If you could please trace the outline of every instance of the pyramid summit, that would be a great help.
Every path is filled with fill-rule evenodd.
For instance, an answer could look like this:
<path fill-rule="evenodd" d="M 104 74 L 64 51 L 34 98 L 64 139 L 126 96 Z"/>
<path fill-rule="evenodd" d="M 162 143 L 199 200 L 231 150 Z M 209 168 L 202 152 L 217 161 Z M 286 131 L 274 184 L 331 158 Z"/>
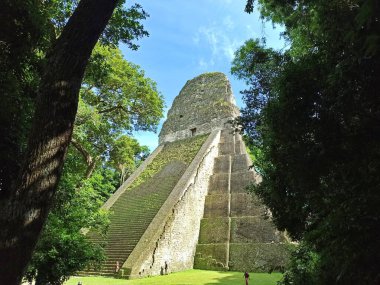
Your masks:
<path fill-rule="evenodd" d="M 228 78 L 222 73 L 216 71 L 211 73 L 205 73 L 198 76 L 191 80 L 187 81 L 177 97 L 175 98 L 159 136 L 159 140 L 160 144 L 166 142 L 185 138 L 200 134 L 205 134 L 217 129 L 223 129 L 228 122 L 239 115 L 239 110 L 236 105 L 235 101 Z"/>
<path fill-rule="evenodd" d="M 106 259 L 100 269 L 90 269 L 79 274 L 90 275 L 115 275 L 122 278 L 139 278 L 195 268 L 213 270 L 226 270 L 260 272 L 279 270 L 285 267 L 288 259 L 288 243 L 284 234 L 276 230 L 271 221 L 263 218 L 266 210 L 257 197 L 245 191 L 247 185 L 260 182 L 261 177 L 250 168 L 252 164 L 240 134 L 235 133 L 231 127 L 230 120 L 239 115 L 227 76 L 222 73 L 215 72 L 202 74 L 187 82 L 175 99 L 160 134 L 160 145 L 110 198 L 102 208 L 111 211 L 110 226 L 105 238 L 90 230 L 86 236 L 95 243 L 105 244 Z"/>

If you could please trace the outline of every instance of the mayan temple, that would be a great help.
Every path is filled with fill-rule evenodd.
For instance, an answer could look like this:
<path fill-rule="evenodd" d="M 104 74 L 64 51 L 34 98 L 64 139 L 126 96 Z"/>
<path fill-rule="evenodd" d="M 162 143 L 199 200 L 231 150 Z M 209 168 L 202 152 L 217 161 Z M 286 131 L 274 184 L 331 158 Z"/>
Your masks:
<path fill-rule="evenodd" d="M 265 209 L 255 197 L 247 193 L 246 186 L 251 183 L 258 183 L 261 179 L 250 167 L 251 163 L 241 136 L 233 132 L 229 121 L 239 115 L 228 79 L 223 73 L 206 73 L 188 81 L 175 99 L 159 136 L 159 146 L 128 179 L 102 207 L 111 211 L 111 222 L 109 230 L 105 238 L 90 231 L 87 235 L 93 241 L 106 244 L 105 249 L 106 259 L 99 271 L 89 270 L 84 274 L 113 275 L 124 278 L 136 278 L 162 274 L 196 268 L 202 269 L 264 272 L 283 268 L 288 258 L 287 250 L 288 244 L 284 235 L 276 230 L 269 219 L 264 218 Z M 116 263 L 121 266 L 116 274 L 115 269 Z"/>

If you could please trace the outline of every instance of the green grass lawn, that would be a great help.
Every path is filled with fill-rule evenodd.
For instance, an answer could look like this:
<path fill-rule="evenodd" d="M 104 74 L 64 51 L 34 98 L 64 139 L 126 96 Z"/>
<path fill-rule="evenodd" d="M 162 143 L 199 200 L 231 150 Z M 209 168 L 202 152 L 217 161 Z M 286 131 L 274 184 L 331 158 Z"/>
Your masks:
<path fill-rule="evenodd" d="M 149 277 L 149 278 L 130 280 L 118 279 L 99 277 L 73 277 L 64 285 L 77 285 L 80 280 L 83 285 L 241 285 L 245 285 L 243 274 L 243 272 L 223 272 L 199 270 L 189 270 L 163 276 Z M 265 273 L 250 273 L 250 280 L 249 285 L 276 285 L 281 278 L 282 274 L 278 273 L 267 274 Z"/>

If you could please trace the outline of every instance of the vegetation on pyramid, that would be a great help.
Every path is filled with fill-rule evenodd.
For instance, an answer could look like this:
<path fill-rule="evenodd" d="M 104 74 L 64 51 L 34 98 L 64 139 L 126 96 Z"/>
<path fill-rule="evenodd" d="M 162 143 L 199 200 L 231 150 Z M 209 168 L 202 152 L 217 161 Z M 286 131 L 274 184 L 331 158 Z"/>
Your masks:
<path fill-rule="evenodd" d="M 207 135 L 198 136 L 189 138 L 165 144 L 164 148 L 138 177 L 134 181 L 130 186 L 129 189 L 133 188 L 148 180 L 161 170 L 170 162 L 174 161 L 178 161 L 182 162 L 187 165 L 190 163 L 206 139 Z"/>

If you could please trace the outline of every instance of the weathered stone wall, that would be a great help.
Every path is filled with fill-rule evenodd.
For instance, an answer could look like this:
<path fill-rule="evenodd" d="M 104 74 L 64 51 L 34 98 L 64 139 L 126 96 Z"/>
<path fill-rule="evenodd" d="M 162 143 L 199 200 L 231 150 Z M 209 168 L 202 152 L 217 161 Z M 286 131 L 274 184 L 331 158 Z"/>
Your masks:
<path fill-rule="evenodd" d="M 188 81 L 175 99 L 170 110 L 169 110 L 167 119 L 163 125 L 162 129 L 159 136 L 159 140 L 160 144 L 169 141 L 173 141 L 199 134 L 210 133 L 211 131 L 224 128 L 228 121 L 234 118 L 240 113 L 236 106 L 229 82 L 226 76 L 223 73 L 215 72 L 213 73 L 206 73 Z"/>
<path fill-rule="evenodd" d="M 264 272 L 282 271 L 286 268 L 289 257 L 290 249 L 293 245 L 289 243 L 230 243 L 230 255 L 229 270 L 234 271 Z"/>
<path fill-rule="evenodd" d="M 266 210 L 257 197 L 249 193 L 245 189 L 251 183 L 258 183 L 261 179 L 255 172 L 249 169 L 251 162 L 246 152 L 244 144 L 240 135 L 232 134 L 231 130 L 226 129 L 222 131 L 219 147 L 219 155 L 215 158 L 213 174 L 210 179 L 208 195 L 206 195 L 204 216 L 201 222 L 200 234 L 196 252 L 194 267 L 199 269 L 244 271 L 263 272 L 275 270 L 282 270 L 286 265 L 289 253 L 288 244 L 283 233 L 276 230 L 271 220 L 263 218 Z"/>
<path fill-rule="evenodd" d="M 189 269 L 193 268 L 195 249 L 198 240 L 200 225 L 200 221 L 203 215 L 205 197 L 207 193 L 207 187 L 209 178 L 213 170 L 213 165 L 214 159 L 218 152 L 219 131 L 214 131 L 207 140 L 195 158 L 173 190 L 167 200 L 161 208 L 154 219 L 125 263 L 122 267 L 122 277 L 135 278 L 162 274 L 168 272 L 172 272 Z M 165 264 L 167 264 L 167 270 L 165 270 Z"/>

